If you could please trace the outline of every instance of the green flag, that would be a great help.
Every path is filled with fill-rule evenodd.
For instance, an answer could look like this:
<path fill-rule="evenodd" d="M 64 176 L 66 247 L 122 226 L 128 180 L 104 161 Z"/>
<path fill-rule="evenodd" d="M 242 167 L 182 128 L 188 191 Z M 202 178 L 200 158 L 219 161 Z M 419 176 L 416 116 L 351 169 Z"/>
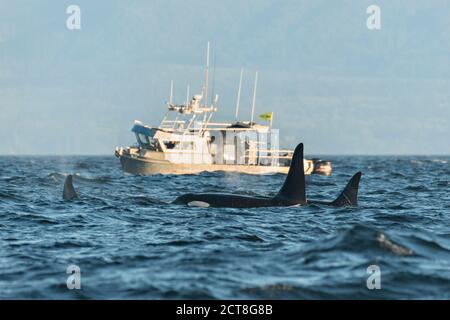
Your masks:
<path fill-rule="evenodd" d="M 265 120 L 271 122 L 273 117 L 273 112 L 269 112 L 259 115 L 260 118 Z"/>

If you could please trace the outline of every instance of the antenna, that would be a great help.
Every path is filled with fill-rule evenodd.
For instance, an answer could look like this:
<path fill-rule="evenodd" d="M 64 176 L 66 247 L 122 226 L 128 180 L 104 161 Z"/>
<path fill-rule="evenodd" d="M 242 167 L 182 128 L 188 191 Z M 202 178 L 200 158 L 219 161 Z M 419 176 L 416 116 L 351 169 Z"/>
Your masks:
<path fill-rule="evenodd" d="M 187 88 L 186 100 L 185 105 L 187 109 L 189 102 L 189 96 L 190 86 L 188 83 Z"/>
<path fill-rule="evenodd" d="M 250 126 L 253 123 L 255 107 L 256 97 L 257 82 L 258 78 L 258 71 L 256 71 L 255 77 L 254 90 L 253 95 L 252 110 Z"/>
<path fill-rule="evenodd" d="M 213 73 L 212 86 L 211 101 L 211 105 L 215 104 L 214 103 L 215 86 L 216 68 L 216 54 L 214 51 L 213 56 Z"/>
<path fill-rule="evenodd" d="M 238 120 L 239 109 L 240 101 L 241 89 L 242 85 L 243 75 L 244 70 L 245 69 L 241 68 L 240 78 L 238 91 L 237 95 L 236 110 L 235 117 L 236 123 Z"/>
<path fill-rule="evenodd" d="M 205 78 L 205 95 L 204 99 L 205 103 L 205 107 L 207 107 L 208 95 L 208 85 L 209 67 L 209 61 L 210 47 L 210 43 L 208 40 L 207 45 L 207 57 L 206 61 Z"/>
<path fill-rule="evenodd" d="M 173 80 L 171 80 L 170 85 L 170 94 L 169 101 L 169 105 L 172 105 L 173 95 Z"/>

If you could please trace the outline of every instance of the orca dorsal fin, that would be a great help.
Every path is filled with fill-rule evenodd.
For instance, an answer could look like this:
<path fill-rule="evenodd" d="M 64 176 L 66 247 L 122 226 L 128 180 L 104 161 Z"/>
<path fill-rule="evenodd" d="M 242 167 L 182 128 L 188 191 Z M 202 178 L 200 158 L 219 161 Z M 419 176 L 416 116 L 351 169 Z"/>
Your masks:
<path fill-rule="evenodd" d="M 66 200 L 72 200 L 77 198 L 78 197 L 76 192 L 73 186 L 73 184 L 72 179 L 73 181 L 72 175 L 68 175 L 66 178 L 64 185 L 63 194 L 63 199 Z"/>
<path fill-rule="evenodd" d="M 361 172 L 357 172 L 350 180 L 342 192 L 337 199 L 332 202 L 331 205 L 339 207 L 348 205 L 351 206 L 357 206 L 357 201 L 359 186 L 360 179 L 362 174 Z"/>
<path fill-rule="evenodd" d="M 304 170 L 303 147 L 303 143 L 300 143 L 295 149 L 291 162 L 288 174 L 282 187 L 279 192 L 275 197 L 275 199 L 294 204 L 306 204 L 305 177 Z"/>

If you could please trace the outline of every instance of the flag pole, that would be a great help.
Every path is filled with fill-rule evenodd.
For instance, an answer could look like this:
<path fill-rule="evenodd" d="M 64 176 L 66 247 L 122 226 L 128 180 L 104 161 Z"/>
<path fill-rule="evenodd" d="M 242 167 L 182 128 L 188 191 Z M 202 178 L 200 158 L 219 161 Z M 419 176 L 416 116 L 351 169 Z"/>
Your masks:
<path fill-rule="evenodd" d="M 170 94 L 169 101 L 169 105 L 172 105 L 173 103 L 173 80 L 171 80 L 170 85 Z"/>
<path fill-rule="evenodd" d="M 186 108 L 188 107 L 189 103 L 190 86 L 188 83 L 187 87 L 186 98 L 185 104 Z"/>
<path fill-rule="evenodd" d="M 241 89 L 242 85 L 243 75 L 244 70 L 245 69 L 241 68 L 240 78 L 238 91 L 237 96 L 236 108 L 235 119 L 236 123 L 238 120 L 239 109 L 240 101 Z"/>
<path fill-rule="evenodd" d="M 258 71 L 256 71 L 255 76 L 254 90 L 253 95 L 252 112 L 251 116 L 251 120 L 250 125 L 252 125 L 254 119 L 254 115 L 256 99 L 256 93 L 258 77 Z"/>
<path fill-rule="evenodd" d="M 207 49 L 206 64 L 205 73 L 204 96 L 204 106 L 207 107 L 208 95 L 208 91 L 209 73 L 210 47 L 210 43 L 208 40 L 207 45 Z"/>

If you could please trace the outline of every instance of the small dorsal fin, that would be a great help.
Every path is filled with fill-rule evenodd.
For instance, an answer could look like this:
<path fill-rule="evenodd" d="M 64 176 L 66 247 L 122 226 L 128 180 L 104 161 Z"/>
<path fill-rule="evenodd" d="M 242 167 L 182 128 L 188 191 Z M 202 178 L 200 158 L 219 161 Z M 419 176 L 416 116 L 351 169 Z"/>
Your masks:
<path fill-rule="evenodd" d="M 330 205 L 339 207 L 348 205 L 351 206 L 357 206 L 358 202 L 357 201 L 359 186 L 360 179 L 362 174 L 361 172 L 357 172 L 350 180 L 342 192 L 337 199 L 333 201 Z"/>
<path fill-rule="evenodd" d="M 73 181 L 72 183 L 73 178 L 72 175 L 68 175 L 66 178 L 64 185 L 63 194 L 63 199 L 66 200 L 70 200 L 75 199 L 78 197 L 76 192 L 73 186 Z"/>
<path fill-rule="evenodd" d="M 304 170 L 303 147 L 303 143 L 300 143 L 296 148 L 293 155 L 290 166 L 288 174 L 282 187 L 279 192 L 275 197 L 275 199 L 283 201 L 294 204 L 306 204 L 305 177 Z"/>

